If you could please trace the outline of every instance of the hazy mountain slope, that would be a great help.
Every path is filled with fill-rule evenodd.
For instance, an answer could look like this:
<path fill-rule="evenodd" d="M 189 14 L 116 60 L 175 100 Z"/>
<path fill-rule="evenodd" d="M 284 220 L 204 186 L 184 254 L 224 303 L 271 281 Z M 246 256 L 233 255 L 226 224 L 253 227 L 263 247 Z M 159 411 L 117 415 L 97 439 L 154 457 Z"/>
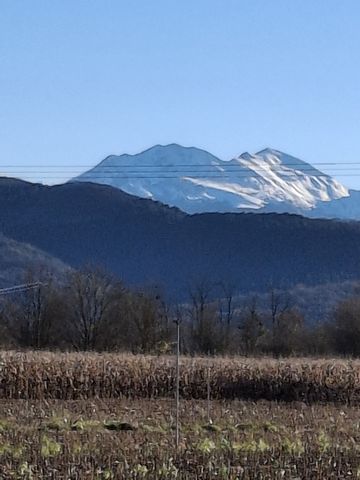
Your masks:
<path fill-rule="evenodd" d="M 117 189 L 101 185 L 82 183 L 73 183 L 50 187 L 5 179 L 0 181 L 0 230 L 10 237 L 33 244 L 75 267 L 87 262 L 99 264 L 132 283 L 159 283 L 178 296 L 185 295 L 189 282 L 202 278 L 212 281 L 232 281 L 239 290 L 252 291 L 266 288 L 271 284 L 288 287 L 297 283 L 314 284 L 360 278 L 360 222 L 348 223 L 325 220 L 315 220 L 287 214 L 206 214 L 188 215 L 155 202 L 131 196 Z"/>
<path fill-rule="evenodd" d="M 187 213 L 212 212 L 229 212 L 247 210 L 254 210 L 302 212 L 313 208 L 320 202 L 328 202 L 348 195 L 348 190 L 335 180 L 315 169 L 310 165 L 296 158 L 275 150 L 266 149 L 254 155 L 245 153 L 229 161 L 223 161 L 207 152 L 196 148 L 187 148 L 174 144 L 164 146 L 158 145 L 136 155 L 109 156 L 97 166 L 74 179 L 74 181 L 89 181 L 111 185 L 136 196 L 158 200 L 167 205 L 176 206 Z"/>
<path fill-rule="evenodd" d="M 44 268 L 51 272 L 56 276 L 62 276 L 68 268 L 63 262 L 36 248 L 30 245 L 10 239 L 0 233 L 0 288 L 10 286 L 22 282 L 24 278 L 24 274 L 30 269 L 35 271 L 40 268 Z"/>
<path fill-rule="evenodd" d="M 341 198 L 325 203 L 319 203 L 315 208 L 308 212 L 308 215 L 315 218 L 340 218 L 346 220 L 360 220 L 360 191 L 350 190 L 348 197 Z"/>

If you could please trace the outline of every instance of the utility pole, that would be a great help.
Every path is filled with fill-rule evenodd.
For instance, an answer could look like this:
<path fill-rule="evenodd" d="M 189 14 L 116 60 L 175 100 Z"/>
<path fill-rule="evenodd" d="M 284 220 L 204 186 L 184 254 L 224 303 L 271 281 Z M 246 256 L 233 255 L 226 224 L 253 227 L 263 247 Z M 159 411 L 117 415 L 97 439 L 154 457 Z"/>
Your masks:
<path fill-rule="evenodd" d="M 210 413 L 211 405 L 210 407 L 211 401 L 211 383 L 210 385 L 211 379 L 211 375 L 210 366 L 208 363 L 207 368 L 207 419 L 209 424 L 213 423 L 212 422 Z"/>
<path fill-rule="evenodd" d="M 180 315 L 178 310 L 177 317 L 175 321 L 177 334 L 176 349 L 176 391 L 175 395 L 176 405 L 176 437 L 175 441 L 177 450 L 179 446 L 180 434 L 179 422 L 180 418 L 179 410 L 180 408 L 180 326 L 181 320 Z"/>

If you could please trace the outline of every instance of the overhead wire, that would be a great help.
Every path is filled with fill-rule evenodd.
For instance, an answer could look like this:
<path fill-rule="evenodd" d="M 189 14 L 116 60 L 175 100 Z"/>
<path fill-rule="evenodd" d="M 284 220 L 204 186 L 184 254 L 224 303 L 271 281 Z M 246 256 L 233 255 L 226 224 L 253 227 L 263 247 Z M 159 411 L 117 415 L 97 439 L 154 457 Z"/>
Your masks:
<path fill-rule="evenodd" d="M 118 165 L 107 165 L 101 166 L 102 171 L 96 172 L 92 166 L 90 172 L 86 171 L 82 174 L 78 172 L 79 167 L 86 170 L 87 166 L 62 165 L 62 166 L 49 165 L 45 167 L 40 165 L 20 166 L 0 165 L 0 175 L 20 177 L 24 177 L 29 180 L 36 179 L 43 175 L 50 180 L 61 180 L 68 179 L 75 175 L 82 175 L 82 179 L 97 180 L 105 180 L 114 178 L 123 179 L 174 179 L 186 177 L 199 178 L 248 178 L 257 177 L 259 173 L 270 171 L 275 173 L 288 168 L 290 175 L 292 169 L 320 178 L 335 175 L 343 177 L 354 176 L 360 176 L 360 162 L 324 162 L 310 165 L 299 163 L 289 163 L 285 165 L 271 165 L 267 163 L 263 165 L 228 165 L 224 164 L 218 165 L 201 164 L 195 165 L 191 164 L 141 165 L 128 164 Z M 328 165 L 329 173 L 318 171 L 315 165 Z"/>
<path fill-rule="evenodd" d="M 20 164 L 15 165 L 3 164 L 0 163 L 0 167 L 13 168 L 40 168 L 44 167 L 49 168 L 94 168 L 94 165 L 84 164 L 52 164 L 54 165 L 34 164 L 30 165 Z M 360 165 L 360 161 L 354 162 L 315 162 L 311 164 L 304 162 L 298 161 L 300 162 L 289 162 L 285 164 L 280 164 L 287 166 L 309 166 L 309 167 L 317 165 Z M 149 167 L 163 167 L 167 166 L 171 167 L 175 166 L 184 167 L 195 167 L 202 166 L 209 167 L 209 163 L 196 164 L 192 163 L 183 163 L 155 165 L 154 163 L 146 165 Z M 131 164 L 107 165 L 101 165 L 101 168 L 128 167 L 134 167 L 132 166 L 141 167 L 147 164 L 145 163 L 139 164 L 129 163 Z M 221 161 L 220 166 L 226 166 L 226 164 L 234 165 L 231 160 L 229 161 Z M 218 166 L 219 164 L 214 163 L 213 166 Z M 263 163 L 269 166 L 269 163 L 265 162 Z M 238 166 L 241 166 L 240 162 Z M 99 164 L 95 166 L 99 166 Z"/>
<path fill-rule="evenodd" d="M 32 282 L 34 283 L 23 284 L 17 285 L 10 287 L 0 289 L 0 296 L 7 295 L 15 293 L 22 293 L 22 292 L 37 288 L 41 286 L 46 285 L 42 282 Z"/>

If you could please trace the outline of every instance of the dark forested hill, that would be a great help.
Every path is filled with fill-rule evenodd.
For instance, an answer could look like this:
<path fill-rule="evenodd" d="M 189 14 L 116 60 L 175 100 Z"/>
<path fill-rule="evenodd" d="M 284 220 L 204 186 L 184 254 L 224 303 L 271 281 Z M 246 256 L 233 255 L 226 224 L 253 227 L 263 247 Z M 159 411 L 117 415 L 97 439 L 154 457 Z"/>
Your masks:
<path fill-rule="evenodd" d="M 327 220 L 310 219 L 288 214 L 207 214 L 187 215 L 177 210 L 152 201 L 134 197 L 112 187 L 88 183 L 72 183 L 51 187 L 4 178 L 0 182 L 0 232 L 21 242 L 27 242 L 76 267 L 86 263 L 99 264 L 120 276 L 127 282 L 142 284 L 156 283 L 181 296 L 189 282 L 205 279 L 212 281 L 232 281 L 239 290 L 250 291 L 267 288 L 269 284 L 286 287 L 299 283 L 314 284 L 360 278 L 360 222 L 349 223 Z"/>
<path fill-rule="evenodd" d="M 0 288 L 11 286 L 23 282 L 25 278 L 31 271 L 35 274 L 44 269 L 51 274 L 60 277 L 69 269 L 64 263 L 30 245 L 7 238 L 0 234 Z"/>

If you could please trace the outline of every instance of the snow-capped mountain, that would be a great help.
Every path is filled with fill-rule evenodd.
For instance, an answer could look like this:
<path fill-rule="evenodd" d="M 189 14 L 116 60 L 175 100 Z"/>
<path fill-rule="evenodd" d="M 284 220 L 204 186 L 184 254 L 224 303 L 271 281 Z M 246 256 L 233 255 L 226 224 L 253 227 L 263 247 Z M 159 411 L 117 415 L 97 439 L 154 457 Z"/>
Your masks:
<path fill-rule="evenodd" d="M 99 183 L 110 185 L 137 196 L 156 200 L 171 206 L 175 206 L 188 213 L 213 212 L 260 211 L 310 213 L 314 216 L 316 206 L 349 196 L 349 191 L 336 180 L 299 159 L 276 150 L 266 149 L 254 154 L 245 153 L 226 162 L 203 150 L 191 147 L 189 148 L 174 144 L 164 146 L 158 145 L 136 155 L 109 156 L 94 168 L 72 180 Z"/>

